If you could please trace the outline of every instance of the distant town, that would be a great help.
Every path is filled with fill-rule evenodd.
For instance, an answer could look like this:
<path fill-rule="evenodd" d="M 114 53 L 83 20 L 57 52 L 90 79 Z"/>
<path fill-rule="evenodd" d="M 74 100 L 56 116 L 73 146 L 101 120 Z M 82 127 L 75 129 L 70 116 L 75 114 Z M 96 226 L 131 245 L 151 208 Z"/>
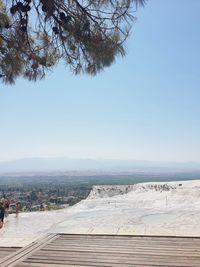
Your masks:
<path fill-rule="evenodd" d="M 72 185 L 70 180 L 65 178 L 57 177 L 44 177 L 46 178 L 38 176 L 34 177 L 0 177 L 0 199 L 5 198 L 9 200 L 10 205 L 8 213 L 15 213 L 18 208 L 20 212 L 25 212 L 40 211 L 60 209 L 73 205 L 87 197 L 92 187 L 88 185 L 84 185 L 76 182 Z"/>
<path fill-rule="evenodd" d="M 41 211 L 50 210 L 61 209 L 75 204 L 87 196 L 86 195 L 87 190 L 83 190 L 83 192 L 79 192 L 77 197 L 77 192 L 73 191 L 73 192 L 69 191 L 67 195 L 68 196 L 58 196 L 58 192 L 53 190 L 45 190 L 39 191 L 35 190 L 33 191 L 23 192 L 13 191 L 9 191 L 0 195 L 0 198 L 6 197 L 10 202 L 9 213 L 15 213 L 17 210 L 17 206 L 21 212 Z"/>

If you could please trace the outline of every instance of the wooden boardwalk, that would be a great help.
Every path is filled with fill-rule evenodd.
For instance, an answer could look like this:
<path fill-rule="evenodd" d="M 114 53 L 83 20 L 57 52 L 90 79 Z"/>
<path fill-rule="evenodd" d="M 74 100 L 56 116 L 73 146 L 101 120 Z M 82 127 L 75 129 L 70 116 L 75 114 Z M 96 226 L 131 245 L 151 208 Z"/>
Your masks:
<path fill-rule="evenodd" d="M 64 267 L 84 267 L 88 266 L 95 267 L 148 267 L 152 266 L 163 267 L 175 266 L 184 267 L 200 267 L 200 238 L 194 237 L 175 237 L 139 236 L 100 235 L 84 235 L 62 234 L 56 234 L 54 235 L 50 235 L 26 247 L 19 250 L 10 256 L 0 260 L 0 266 L 3 267 Z"/>

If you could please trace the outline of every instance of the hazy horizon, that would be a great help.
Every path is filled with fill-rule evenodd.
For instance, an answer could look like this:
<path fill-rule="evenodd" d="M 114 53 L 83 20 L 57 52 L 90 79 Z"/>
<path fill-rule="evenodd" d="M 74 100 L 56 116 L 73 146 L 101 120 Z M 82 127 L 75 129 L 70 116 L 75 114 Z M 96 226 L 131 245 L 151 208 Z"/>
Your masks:
<path fill-rule="evenodd" d="M 61 158 L 55 158 L 51 157 L 47 158 L 43 158 L 30 158 L 20 159 L 8 161 L 0 161 L 0 173 L 31 172 L 68 172 L 72 171 L 79 172 L 85 172 L 89 171 L 96 172 L 117 172 L 115 173 L 124 172 L 156 172 L 154 173 L 163 172 L 167 173 L 176 172 L 200 172 L 200 162 L 173 162 L 155 161 L 133 160 L 126 160 L 104 159 L 80 159 L 60 157 Z"/>
<path fill-rule="evenodd" d="M 112 158 L 94 157 L 95 158 L 89 157 L 79 157 L 61 156 L 48 156 L 46 157 L 37 156 L 33 157 L 25 157 L 13 158 L 5 160 L 0 160 L 1 164 L 3 162 L 8 162 L 25 160 L 34 159 L 60 159 L 79 160 L 99 160 L 116 161 L 120 161 L 125 162 L 123 161 L 134 162 L 144 162 L 161 163 L 167 163 L 178 164 L 191 163 L 200 164 L 200 160 L 198 161 L 178 161 L 156 160 L 145 159 L 119 158 Z"/>

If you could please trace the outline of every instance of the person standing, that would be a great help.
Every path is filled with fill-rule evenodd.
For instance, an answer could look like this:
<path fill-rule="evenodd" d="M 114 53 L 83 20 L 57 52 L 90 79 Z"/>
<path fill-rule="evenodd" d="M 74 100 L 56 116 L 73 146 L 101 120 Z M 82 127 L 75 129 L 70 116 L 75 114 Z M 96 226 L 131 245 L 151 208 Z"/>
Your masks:
<path fill-rule="evenodd" d="M 3 226 L 5 214 L 5 201 L 6 200 L 2 199 L 0 201 L 0 228 L 4 227 Z"/>
<path fill-rule="evenodd" d="M 7 217 L 9 213 L 10 202 L 8 198 L 5 198 L 4 201 L 5 215 L 5 217 Z"/>
<path fill-rule="evenodd" d="M 16 215 L 17 217 L 20 210 L 20 203 L 19 200 L 16 204 Z"/>

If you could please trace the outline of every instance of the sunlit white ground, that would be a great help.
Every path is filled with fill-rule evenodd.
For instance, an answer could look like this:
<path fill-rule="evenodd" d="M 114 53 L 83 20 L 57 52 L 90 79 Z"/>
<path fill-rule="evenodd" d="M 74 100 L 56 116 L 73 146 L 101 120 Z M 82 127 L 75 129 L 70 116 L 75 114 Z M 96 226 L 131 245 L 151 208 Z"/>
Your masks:
<path fill-rule="evenodd" d="M 87 199 L 72 207 L 57 211 L 45 212 L 21 213 L 17 218 L 13 215 L 6 218 L 6 222 L 3 229 L 0 229 L 0 246 L 24 246 L 38 238 L 42 235 L 48 233 L 87 233 L 94 234 L 98 233 L 111 234 L 125 234 L 172 235 L 195 236 L 200 236 L 200 180 L 192 181 L 160 183 L 148 183 L 138 184 L 131 186 L 103 186 L 95 187 Z"/>

